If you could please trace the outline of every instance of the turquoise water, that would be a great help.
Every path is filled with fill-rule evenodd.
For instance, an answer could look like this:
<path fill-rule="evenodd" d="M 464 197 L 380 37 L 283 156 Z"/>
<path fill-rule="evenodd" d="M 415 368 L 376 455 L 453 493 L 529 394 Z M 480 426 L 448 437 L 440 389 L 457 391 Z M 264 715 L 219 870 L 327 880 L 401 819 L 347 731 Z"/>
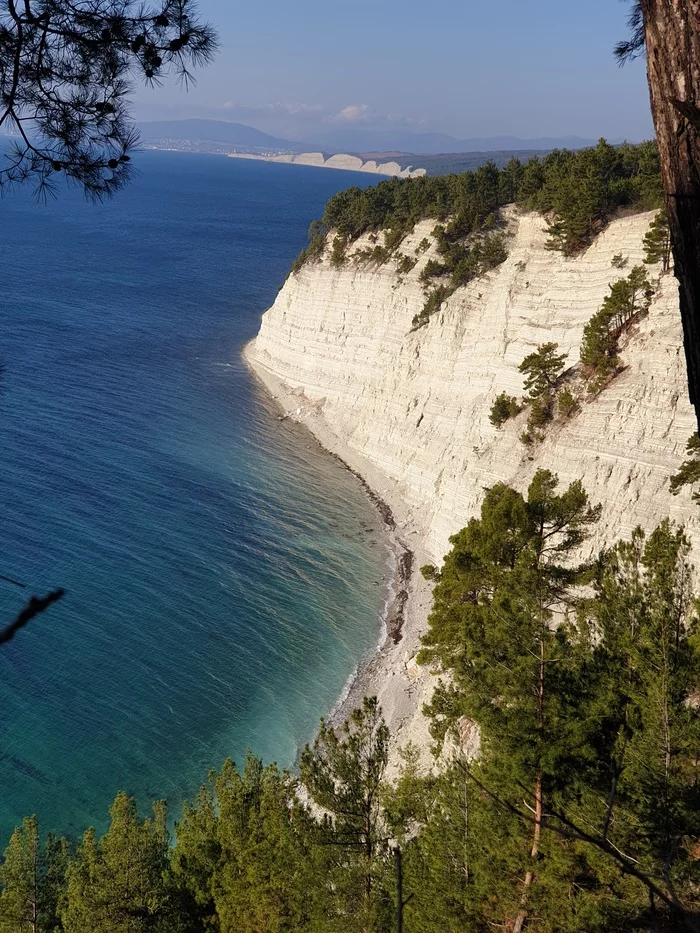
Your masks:
<path fill-rule="evenodd" d="M 143 153 L 138 160 L 140 175 L 129 189 L 105 206 L 88 205 L 76 192 L 44 207 L 22 193 L 1 202 L 0 356 L 6 368 L 0 400 L 0 573 L 25 581 L 34 593 L 63 585 L 68 595 L 0 652 L 0 841 L 22 816 L 36 811 L 44 827 L 72 833 L 105 821 L 107 806 L 120 788 L 136 794 L 140 803 L 167 797 L 174 810 L 227 755 L 240 760 L 247 748 L 289 766 L 356 666 L 378 639 L 386 555 L 377 515 L 352 476 L 315 446 L 303 430 L 281 420 L 240 362 L 240 348 L 256 333 L 261 312 L 273 299 L 312 219 L 335 190 L 372 181 L 350 173 L 169 153 Z M 27 595 L 0 583 L 0 620 L 10 619 Z"/>

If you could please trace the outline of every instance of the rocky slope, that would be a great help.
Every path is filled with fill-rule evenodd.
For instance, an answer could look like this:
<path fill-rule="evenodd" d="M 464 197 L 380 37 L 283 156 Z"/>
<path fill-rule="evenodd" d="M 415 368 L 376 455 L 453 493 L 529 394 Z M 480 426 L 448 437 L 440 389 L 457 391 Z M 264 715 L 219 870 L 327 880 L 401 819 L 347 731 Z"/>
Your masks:
<path fill-rule="evenodd" d="M 412 332 L 410 322 L 425 300 L 418 275 L 435 248 L 418 250 L 434 223 L 422 222 L 400 247 L 400 253 L 419 259 L 410 273 L 398 276 L 395 260 L 381 266 L 360 264 L 351 258 L 335 269 L 326 258 L 289 277 L 272 308 L 264 314 L 259 335 L 247 352 L 251 364 L 294 417 L 307 424 L 325 445 L 339 452 L 397 512 L 403 543 L 418 551 L 417 562 L 440 561 L 449 546 L 449 537 L 479 511 L 485 488 L 501 480 L 523 489 L 538 466 L 556 470 L 563 484 L 581 478 L 593 502 L 603 503 L 603 516 L 589 551 L 629 534 L 637 523 L 650 530 L 666 515 L 686 524 L 694 542 L 700 543 L 700 512 L 687 491 L 671 497 L 667 478 L 678 468 L 695 421 L 687 397 L 676 282 L 672 275 L 661 278 L 648 315 L 635 328 L 621 353 L 626 369 L 594 399 L 583 393 L 578 413 L 550 424 L 543 442 L 528 450 L 521 441 L 526 412 L 497 430 L 489 421 L 489 410 L 497 393 L 522 394 L 521 360 L 540 343 L 554 340 L 576 365 L 584 325 L 601 304 L 610 284 L 643 259 L 642 240 L 653 214 L 636 215 L 614 221 L 583 255 L 568 259 L 545 248 L 545 224 L 537 214 L 510 216 L 509 258 L 501 267 L 458 290 L 424 328 Z M 411 703 L 398 704 L 397 724 L 408 721 L 427 685 L 404 668 L 424 625 L 430 595 L 414 580 L 404 644 L 396 647 L 369 687 L 383 689 L 386 678 L 393 675 L 392 693 L 402 690 L 414 697 Z M 619 253 L 627 266 L 618 270 L 610 261 Z"/>

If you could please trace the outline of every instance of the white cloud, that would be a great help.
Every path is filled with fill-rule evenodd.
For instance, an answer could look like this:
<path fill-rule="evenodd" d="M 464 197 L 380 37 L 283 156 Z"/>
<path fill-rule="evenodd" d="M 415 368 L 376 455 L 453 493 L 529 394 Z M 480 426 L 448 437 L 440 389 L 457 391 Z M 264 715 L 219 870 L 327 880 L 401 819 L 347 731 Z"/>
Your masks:
<path fill-rule="evenodd" d="M 352 104 L 346 106 L 339 111 L 328 118 L 328 122 L 340 124 L 352 124 L 372 122 L 369 107 L 365 104 Z"/>
<path fill-rule="evenodd" d="M 416 128 L 427 126 L 427 121 L 393 113 L 386 114 L 372 109 L 366 104 L 351 104 L 344 107 L 339 111 L 331 114 L 326 117 L 324 122 L 343 125 L 360 125 L 377 128 L 393 128 L 397 127 Z"/>

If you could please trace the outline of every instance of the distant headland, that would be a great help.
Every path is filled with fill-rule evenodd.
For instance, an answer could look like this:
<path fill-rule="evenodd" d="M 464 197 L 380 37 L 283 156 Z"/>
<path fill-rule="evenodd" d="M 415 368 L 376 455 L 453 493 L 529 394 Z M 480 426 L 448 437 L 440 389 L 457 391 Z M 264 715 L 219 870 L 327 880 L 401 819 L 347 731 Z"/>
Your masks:
<path fill-rule="evenodd" d="M 426 168 L 420 168 L 414 169 L 410 166 L 403 168 L 397 161 L 389 161 L 383 162 L 371 159 L 365 161 L 359 156 L 348 154 L 336 154 L 326 157 L 324 153 L 318 152 L 271 154 L 258 154 L 238 152 L 227 153 L 230 158 L 251 159 L 272 162 L 302 165 L 350 171 L 363 172 L 401 178 L 412 178 L 426 175 Z"/>
<path fill-rule="evenodd" d="M 186 119 L 142 123 L 139 128 L 143 148 L 176 151 L 213 153 L 241 158 L 364 172 L 402 178 L 470 171 L 490 161 L 501 168 L 514 156 L 526 161 L 533 156 L 542 156 L 554 148 L 578 149 L 588 141 L 576 137 L 527 139 L 500 137 L 459 140 L 442 134 L 402 134 L 354 137 L 343 134 L 319 140 L 303 141 L 278 138 L 248 125 L 218 120 Z"/>

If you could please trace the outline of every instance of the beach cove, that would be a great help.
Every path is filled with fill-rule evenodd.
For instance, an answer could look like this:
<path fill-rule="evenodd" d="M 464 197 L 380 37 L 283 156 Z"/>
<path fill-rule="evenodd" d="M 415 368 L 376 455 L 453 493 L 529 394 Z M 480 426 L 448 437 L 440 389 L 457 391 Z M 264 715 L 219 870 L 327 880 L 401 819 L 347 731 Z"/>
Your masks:
<path fill-rule="evenodd" d="M 3 276 L 2 360 L 5 365 L 0 431 L 4 452 L 2 571 L 40 593 L 64 585 L 67 599 L 31 626 L 3 652 L 0 833 L 4 841 L 23 816 L 36 812 L 44 828 L 69 833 L 106 825 L 108 806 L 119 789 L 135 794 L 140 807 L 165 797 L 175 818 L 210 770 L 230 756 L 241 763 L 247 749 L 289 767 L 380 636 L 389 556 L 380 519 L 359 482 L 294 424 L 283 420 L 240 361 L 240 349 L 258 331 L 261 309 L 270 304 L 305 239 L 307 226 L 331 194 L 349 184 L 371 184 L 371 177 L 194 155 L 148 152 L 139 157 L 140 176 L 119 198 L 102 206 L 88 205 L 76 192 L 42 207 L 27 192 L 4 200 L 1 221 L 14 243 L 13 274 Z M 19 608 L 24 593 L 5 584 L 0 590 L 0 610 L 6 617 Z M 41 277 L 32 263 L 41 254 Z"/>

